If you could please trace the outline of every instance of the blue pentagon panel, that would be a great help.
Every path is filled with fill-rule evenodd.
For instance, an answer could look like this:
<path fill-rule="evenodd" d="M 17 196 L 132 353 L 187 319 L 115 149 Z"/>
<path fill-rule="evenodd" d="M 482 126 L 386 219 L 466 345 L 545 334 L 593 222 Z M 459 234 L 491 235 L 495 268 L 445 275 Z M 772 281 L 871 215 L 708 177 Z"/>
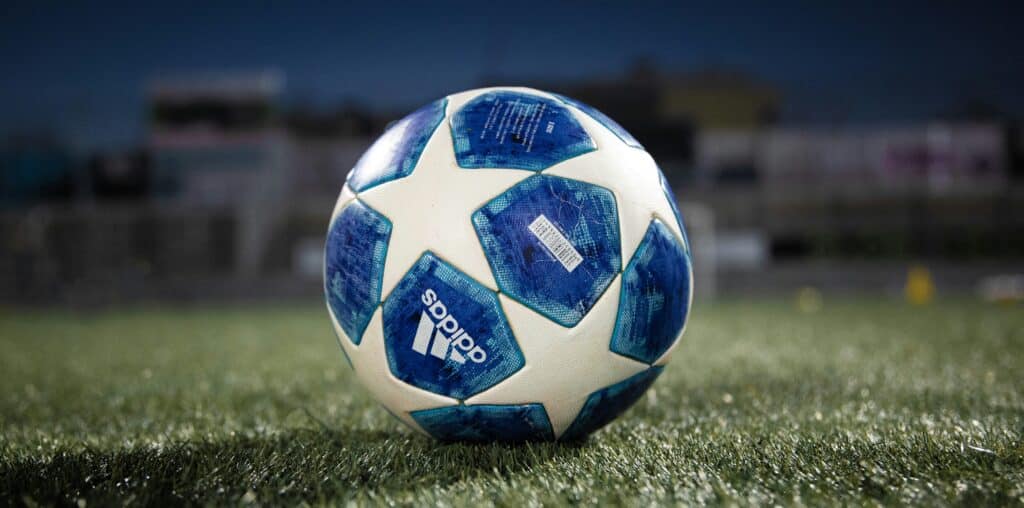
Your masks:
<path fill-rule="evenodd" d="M 615 327 L 610 346 L 612 351 L 648 364 L 655 362 L 673 343 L 682 329 L 688 314 L 690 286 L 689 259 L 678 239 L 667 226 L 656 218 L 651 223 L 643 239 L 623 273 L 622 288 Z"/>
<path fill-rule="evenodd" d="M 619 224 L 614 196 L 606 189 L 585 182 L 545 175 L 537 175 L 529 178 L 497 197 L 473 214 L 473 222 L 501 291 L 563 326 L 575 326 L 589 310 L 609 285 L 621 268 Z"/>
<path fill-rule="evenodd" d="M 451 126 L 457 162 L 462 168 L 507 168 L 539 171 L 565 160 L 595 150 L 596 145 L 569 110 L 560 102 L 539 96 L 520 92 L 498 91 L 483 94 L 470 101 L 451 117 Z"/>
<path fill-rule="evenodd" d="M 555 95 L 562 101 L 580 110 L 600 123 L 612 132 L 624 142 L 631 147 L 643 149 L 642 145 L 627 131 L 615 121 L 598 110 L 586 104 L 571 98 L 560 95 Z"/>
<path fill-rule="evenodd" d="M 531 441 L 550 441 L 554 439 L 552 428 L 542 404 L 524 404 L 522 405 L 460 405 L 417 411 L 410 413 L 414 420 L 426 431 L 437 439 L 447 441 L 506 441 L 510 442 Z"/>
<path fill-rule="evenodd" d="M 678 207 L 678 203 L 674 194 L 663 173 L 659 170 L 659 175 L 663 192 L 670 205 L 671 208 L 678 226 L 683 237 L 684 247 L 687 252 L 690 252 L 690 247 L 682 216 Z"/>
<path fill-rule="evenodd" d="M 651 385 L 662 372 L 662 367 L 652 367 L 625 380 L 592 393 L 589 397 L 573 422 L 559 439 L 563 441 L 579 440 L 609 423 L 635 403 Z"/>
<path fill-rule="evenodd" d="M 401 280 L 383 304 L 383 328 L 390 371 L 399 379 L 414 386 L 439 394 L 459 399 L 468 398 L 500 382 L 521 368 L 525 362 L 506 320 L 496 294 L 427 251 Z"/>
<path fill-rule="evenodd" d="M 373 313 L 380 301 L 385 258 L 392 227 L 389 220 L 357 199 L 346 206 L 330 225 L 325 248 L 325 290 L 328 302 L 341 327 L 353 343 L 359 344 Z"/>
<path fill-rule="evenodd" d="M 408 176 L 412 173 L 421 154 L 431 136 L 444 117 L 447 99 L 441 99 L 423 107 L 395 123 L 364 153 L 348 176 L 348 183 L 353 190 L 360 192 L 389 181 Z"/>

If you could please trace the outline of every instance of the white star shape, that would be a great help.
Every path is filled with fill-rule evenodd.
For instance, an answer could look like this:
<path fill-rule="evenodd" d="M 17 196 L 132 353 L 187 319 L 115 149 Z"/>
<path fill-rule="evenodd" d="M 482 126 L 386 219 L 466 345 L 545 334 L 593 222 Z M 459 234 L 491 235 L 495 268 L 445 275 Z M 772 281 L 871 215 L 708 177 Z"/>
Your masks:
<path fill-rule="evenodd" d="M 391 373 L 387 360 L 382 329 L 382 308 L 378 306 L 367 328 L 359 345 L 353 344 L 339 324 L 328 304 L 328 310 L 340 344 L 351 360 L 355 372 L 362 385 L 372 393 L 374 397 L 392 413 L 412 428 L 427 435 L 411 416 L 409 412 L 459 404 L 457 400 L 430 392 L 402 382 Z"/>
<path fill-rule="evenodd" d="M 508 378 L 489 389 L 467 400 L 466 404 L 512 404 L 543 403 L 556 438 L 561 436 L 577 416 L 590 394 L 645 370 L 648 365 L 612 352 L 609 346 L 615 323 L 620 292 L 621 278 L 617 277 L 587 315 L 574 328 L 565 328 L 504 295 L 499 295 L 501 303 L 525 361 L 524 367 Z"/>
<path fill-rule="evenodd" d="M 411 175 L 382 184 L 357 194 L 357 198 L 392 221 L 392 230 L 383 275 L 382 300 L 386 298 L 401 278 L 424 252 L 428 250 L 480 283 L 494 291 L 498 289 L 489 264 L 472 223 L 472 213 L 516 184 L 534 174 L 530 171 L 510 169 L 464 169 L 457 166 L 448 115 L 436 129 Z M 454 111 L 450 102 L 448 112 Z"/>

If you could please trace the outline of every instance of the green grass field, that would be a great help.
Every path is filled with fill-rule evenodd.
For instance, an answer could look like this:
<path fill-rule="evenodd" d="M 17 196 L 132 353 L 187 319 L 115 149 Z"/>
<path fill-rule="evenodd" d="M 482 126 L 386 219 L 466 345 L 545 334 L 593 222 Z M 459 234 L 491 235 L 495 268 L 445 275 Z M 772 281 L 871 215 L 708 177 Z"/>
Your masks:
<path fill-rule="evenodd" d="M 0 321 L 0 500 L 12 504 L 198 503 L 203 504 L 362 502 L 395 504 L 478 505 L 707 503 L 748 504 L 1023 504 L 1024 496 L 1024 313 L 1020 307 L 993 307 L 967 301 L 946 302 L 920 310 L 896 301 L 828 301 L 817 314 L 800 314 L 790 302 L 779 300 L 698 305 L 681 348 L 652 391 L 620 419 L 582 444 L 477 445 L 439 444 L 405 430 L 358 387 L 338 348 L 322 306 L 125 310 L 85 314 L 62 311 L 1 311 Z"/>

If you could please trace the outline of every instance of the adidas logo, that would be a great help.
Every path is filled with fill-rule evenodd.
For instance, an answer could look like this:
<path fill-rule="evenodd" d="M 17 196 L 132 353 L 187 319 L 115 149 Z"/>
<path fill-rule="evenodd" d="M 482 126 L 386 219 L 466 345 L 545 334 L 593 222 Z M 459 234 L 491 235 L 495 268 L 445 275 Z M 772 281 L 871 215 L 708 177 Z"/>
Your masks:
<path fill-rule="evenodd" d="M 413 351 L 425 356 L 429 353 L 430 355 L 443 360 L 449 357 L 454 361 L 460 364 L 464 364 L 467 358 L 475 363 L 480 363 L 486 360 L 487 354 L 480 346 L 476 345 L 474 339 L 460 327 L 459 323 L 449 312 L 445 304 L 440 301 L 435 291 L 428 289 L 421 294 L 421 299 L 426 308 L 421 315 L 412 346 Z"/>

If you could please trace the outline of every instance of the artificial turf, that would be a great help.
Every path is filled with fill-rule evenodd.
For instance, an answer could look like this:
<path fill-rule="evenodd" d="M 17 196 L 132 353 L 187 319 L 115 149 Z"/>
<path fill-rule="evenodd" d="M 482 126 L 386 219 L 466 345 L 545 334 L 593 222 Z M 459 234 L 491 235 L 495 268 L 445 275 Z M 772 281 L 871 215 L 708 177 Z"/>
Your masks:
<path fill-rule="evenodd" d="M 1024 313 L 1020 307 L 996 307 L 965 300 L 915 308 L 896 301 L 829 301 L 816 313 L 801 313 L 788 301 L 730 301 L 697 306 L 680 350 L 652 390 L 629 412 L 583 444 L 478 445 L 440 444 L 405 430 L 358 387 L 337 346 L 323 306 L 156 308 L 95 312 L 6 310 L 0 313 L 0 501 L 10 504 L 141 504 L 348 503 L 479 505 L 708 503 L 747 504 L 1024 504 Z"/>

